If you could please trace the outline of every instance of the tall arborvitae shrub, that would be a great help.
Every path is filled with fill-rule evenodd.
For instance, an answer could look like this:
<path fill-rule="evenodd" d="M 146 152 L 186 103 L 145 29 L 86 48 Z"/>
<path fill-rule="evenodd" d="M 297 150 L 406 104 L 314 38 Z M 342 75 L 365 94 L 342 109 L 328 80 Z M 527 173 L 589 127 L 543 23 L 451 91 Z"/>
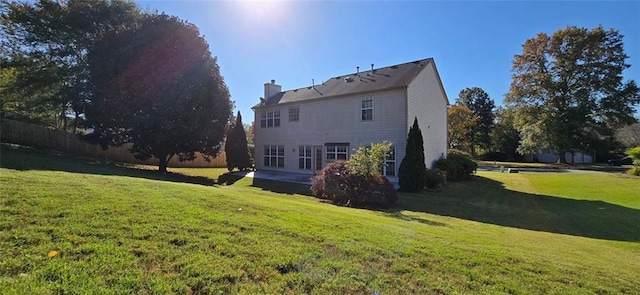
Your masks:
<path fill-rule="evenodd" d="M 226 162 L 228 170 L 229 171 L 231 171 L 236 167 L 235 162 L 236 164 L 235 155 L 236 155 L 235 150 L 236 145 L 235 143 L 234 134 L 235 136 L 234 130 L 235 122 L 231 121 L 229 125 L 226 136 L 225 142 L 225 146 L 224 148 L 226 156 Z"/>
<path fill-rule="evenodd" d="M 234 125 L 235 140 L 237 144 L 237 152 L 236 159 L 237 163 L 236 167 L 237 167 L 241 170 L 245 170 L 253 166 L 252 160 L 249 151 L 246 133 L 242 121 L 242 117 L 240 112 L 238 110 L 238 114 L 235 126 Z"/>
<path fill-rule="evenodd" d="M 230 172 L 235 168 L 241 170 L 245 170 L 252 167 L 252 163 L 248 148 L 247 140 L 245 131 L 243 127 L 241 113 L 238 111 L 235 124 L 229 129 L 225 147 L 227 159 L 227 167 Z"/>
<path fill-rule="evenodd" d="M 415 117 L 413 125 L 409 131 L 406 149 L 405 156 L 401 162 L 398 173 L 400 190 L 408 192 L 418 192 L 425 188 L 426 168 L 422 133 L 419 127 L 417 117 Z"/>

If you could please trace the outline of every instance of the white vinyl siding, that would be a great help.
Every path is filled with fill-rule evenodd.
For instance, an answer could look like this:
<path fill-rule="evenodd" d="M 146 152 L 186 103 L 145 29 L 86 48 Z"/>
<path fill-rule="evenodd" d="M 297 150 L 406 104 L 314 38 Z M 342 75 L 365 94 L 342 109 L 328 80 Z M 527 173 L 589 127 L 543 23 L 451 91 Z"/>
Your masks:
<path fill-rule="evenodd" d="M 285 113 L 287 117 L 281 124 L 280 128 L 257 128 L 255 132 L 255 143 L 257 147 L 265 143 L 283 145 L 287 147 L 284 151 L 285 155 L 285 171 L 295 173 L 304 173 L 313 174 L 315 167 L 310 170 L 299 169 L 299 153 L 298 148 L 301 144 L 322 147 L 322 160 L 319 165 L 327 165 L 326 143 L 343 143 L 349 145 L 349 149 L 342 154 L 347 160 L 354 151 L 350 147 L 357 147 L 363 144 L 380 143 L 386 140 L 391 142 L 396 148 L 397 167 L 404 156 L 407 132 L 406 121 L 406 90 L 400 88 L 386 90 L 364 95 L 360 94 L 299 102 L 294 105 L 284 105 L 280 107 Z M 373 121 L 361 121 L 362 97 L 374 97 Z M 288 109 L 299 106 L 299 122 L 288 122 Z M 281 170 L 283 169 L 263 166 L 263 161 L 256 161 L 256 169 Z M 256 148 L 255 157 L 260 160 L 263 155 L 263 148 Z M 256 122 L 259 122 L 262 109 L 256 109 Z"/>
<path fill-rule="evenodd" d="M 429 62 L 425 67 L 409 85 L 407 89 L 407 111 L 406 132 L 408 133 L 409 128 L 413 123 L 415 117 L 417 117 L 424 141 L 424 146 L 425 160 L 427 168 L 431 168 L 434 162 L 442 157 L 446 157 L 447 143 L 447 100 L 446 95 L 441 87 L 435 67 L 433 62 Z"/>

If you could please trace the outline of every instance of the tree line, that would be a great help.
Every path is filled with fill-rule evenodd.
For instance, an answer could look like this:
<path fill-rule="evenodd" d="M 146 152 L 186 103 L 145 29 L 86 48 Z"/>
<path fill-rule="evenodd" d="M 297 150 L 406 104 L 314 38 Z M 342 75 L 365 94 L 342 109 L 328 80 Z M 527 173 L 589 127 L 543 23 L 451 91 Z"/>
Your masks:
<path fill-rule="evenodd" d="M 607 157 L 611 154 L 620 153 L 623 149 L 639 145 L 637 119 L 634 115 L 634 107 L 640 103 L 640 92 L 634 80 L 624 80 L 623 73 L 629 66 L 623 44 L 623 36 L 616 29 L 605 29 L 601 26 L 590 29 L 571 26 L 557 31 L 550 35 L 539 33 L 536 37 L 526 40 L 522 47 L 522 53 L 514 56 L 512 63 L 512 80 L 510 88 L 504 99 L 504 105 L 496 108 L 495 103 L 484 90 L 478 87 L 466 88 L 460 91 L 455 104 L 448 108 L 448 140 L 450 147 L 464 150 L 477 157 L 483 154 L 496 156 L 496 151 L 506 160 L 516 159 L 521 155 L 547 150 L 563 155 L 567 152 L 595 151 L 600 157 Z M 564 156 L 559 156 L 558 161 L 565 161 Z"/>
<path fill-rule="evenodd" d="M 2 117 L 40 124 L 77 133 L 85 140 L 100 145 L 104 148 L 132 143 L 131 151 L 137 159 L 157 158 L 160 171 L 166 172 L 167 161 L 176 156 L 181 160 L 194 160 L 198 151 L 207 159 L 218 154 L 228 129 L 233 107 L 228 89 L 220 73 L 216 58 L 212 56 L 208 45 L 195 25 L 169 15 L 142 11 L 134 2 L 121 0 L 105 1 L 70 0 L 66 1 L 39 0 L 34 2 L 0 2 L 0 86 Z"/>

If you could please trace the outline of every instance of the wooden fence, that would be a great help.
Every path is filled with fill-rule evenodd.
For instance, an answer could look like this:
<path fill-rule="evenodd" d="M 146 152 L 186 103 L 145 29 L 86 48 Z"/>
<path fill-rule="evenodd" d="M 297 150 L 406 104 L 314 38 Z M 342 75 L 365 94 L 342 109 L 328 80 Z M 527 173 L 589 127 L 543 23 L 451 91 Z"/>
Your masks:
<path fill-rule="evenodd" d="M 29 146 L 40 149 L 56 151 L 69 154 L 116 162 L 137 164 L 158 165 L 158 159 L 154 158 L 145 161 L 137 160 L 129 150 L 132 144 L 127 144 L 120 147 L 111 147 L 105 151 L 98 145 L 93 145 L 80 140 L 75 134 L 68 132 L 45 127 L 6 119 L 2 119 L 0 131 L 0 142 Z M 226 154 L 222 151 L 208 163 L 198 152 L 196 160 L 179 162 L 176 155 L 168 162 L 168 167 L 226 167 Z"/>

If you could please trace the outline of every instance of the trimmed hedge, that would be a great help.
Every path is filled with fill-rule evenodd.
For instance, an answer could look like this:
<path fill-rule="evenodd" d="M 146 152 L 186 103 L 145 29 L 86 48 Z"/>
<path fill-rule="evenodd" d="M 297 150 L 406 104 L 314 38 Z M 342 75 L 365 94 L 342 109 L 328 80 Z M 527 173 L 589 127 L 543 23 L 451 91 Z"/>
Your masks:
<path fill-rule="evenodd" d="M 446 172 L 439 169 L 427 169 L 426 171 L 425 178 L 425 182 L 426 188 L 431 189 L 437 189 L 446 184 Z"/>
<path fill-rule="evenodd" d="M 448 181 L 454 181 L 467 180 L 474 174 L 477 169 L 478 165 L 469 154 L 455 149 L 449 149 L 446 159 L 439 159 L 436 163 L 435 168 L 439 169 L 446 172 L 446 176 Z"/>

